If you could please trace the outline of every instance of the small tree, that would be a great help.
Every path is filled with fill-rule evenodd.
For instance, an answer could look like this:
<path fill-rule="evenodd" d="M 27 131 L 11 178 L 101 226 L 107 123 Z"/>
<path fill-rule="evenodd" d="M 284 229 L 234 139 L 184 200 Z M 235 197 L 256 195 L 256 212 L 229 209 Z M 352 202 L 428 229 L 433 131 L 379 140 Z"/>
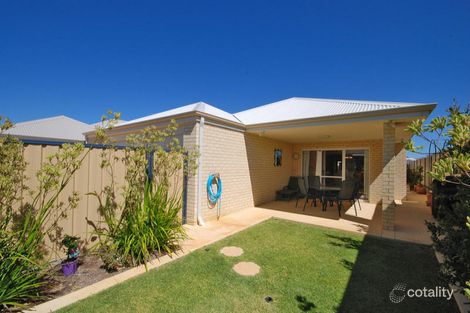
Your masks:
<path fill-rule="evenodd" d="M 407 129 L 414 136 L 421 138 L 427 142 L 429 146 L 427 153 L 436 153 L 440 155 L 440 159 L 433 164 L 432 169 L 429 173 L 431 177 L 439 181 L 462 186 L 470 188 L 470 184 L 465 180 L 470 179 L 470 114 L 469 116 L 470 104 L 466 110 L 461 110 L 455 103 L 448 111 L 450 116 L 437 117 L 433 118 L 429 124 L 425 124 L 425 119 L 415 120 Z M 406 150 L 417 153 L 423 153 L 423 147 L 414 145 L 411 140 L 406 143 Z M 452 175 L 452 179 L 447 178 Z"/>
<path fill-rule="evenodd" d="M 425 124 L 425 120 L 418 120 L 412 123 L 407 129 L 413 135 L 423 139 L 429 144 L 428 153 L 436 153 L 440 154 L 440 159 L 434 163 L 429 174 L 436 180 L 446 184 L 456 185 L 457 189 L 456 195 L 452 197 L 452 206 L 439 208 L 440 212 L 437 223 L 426 222 L 432 234 L 435 249 L 444 255 L 444 262 L 440 271 L 448 281 L 462 287 L 469 285 L 470 265 L 470 231 L 468 222 L 470 213 L 470 117 L 469 112 L 470 104 L 465 110 L 461 110 L 455 103 L 448 111 L 450 115 L 433 118 L 429 124 Z M 422 153 L 423 148 L 414 146 L 413 142 L 409 141 L 406 146 L 409 151 Z M 466 292 L 468 296 L 470 292 L 467 288 Z"/>

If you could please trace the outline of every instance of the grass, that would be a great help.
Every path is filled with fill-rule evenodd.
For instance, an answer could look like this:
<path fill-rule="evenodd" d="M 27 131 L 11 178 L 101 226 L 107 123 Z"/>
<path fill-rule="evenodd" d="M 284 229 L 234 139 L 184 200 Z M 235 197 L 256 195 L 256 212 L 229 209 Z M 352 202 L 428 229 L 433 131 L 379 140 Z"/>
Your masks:
<path fill-rule="evenodd" d="M 431 247 L 412 244 L 326 229 L 282 220 L 272 219 L 237 234 L 145 274 L 125 282 L 65 308 L 59 312 L 248 312 L 424 312 L 457 312 L 455 303 L 441 298 L 407 298 L 399 304 L 392 304 L 389 299 L 389 294 L 395 283 L 404 282 L 411 288 L 445 286 L 436 279 L 438 268 Z M 241 277 L 232 270 L 232 266 L 240 261 L 252 261 L 261 266 L 261 272 L 253 277 Z M 218 252 L 222 247 L 230 245 L 240 246 L 245 250 L 242 256 L 233 258 L 225 257 Z M 274 300 L 269 304 L 263 299 L 270 295 Z"/>

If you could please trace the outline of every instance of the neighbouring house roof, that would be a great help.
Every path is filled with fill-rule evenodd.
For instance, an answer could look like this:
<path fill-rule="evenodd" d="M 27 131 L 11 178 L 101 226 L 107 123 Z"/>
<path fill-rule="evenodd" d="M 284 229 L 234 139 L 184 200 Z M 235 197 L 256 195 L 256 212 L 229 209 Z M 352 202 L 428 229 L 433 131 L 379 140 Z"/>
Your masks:
<path fill-rule="evenodd" d="M 128 125 L 148 121 L 171 117 L 181 115 L 187 113 L 194 113 L 198 112 L 232 122 L 237 123 L 241 123 L 234 115 L 219 109 L 215 107 L 204 102 L 198 102 L 183 106 L 173 109 L 154 114 L 119 124 L 118 126 Z"/>
<path fill-rule="evenodd" d="M 53 117 L 23 122 L 15 124 L 14 127 L 4 132 L 4 134 L 8 134 L 16 136 L 22 139 L 47 141 L 66 142 L 82 142 L 86 139 L 83 133 L 93 130 L 94 126 L 90 125 L 62 115 Z"/>
<path fill-rule="evenodd" d="M 202 114 L 244 126 L 274 123 L 328 117 L 332 118 L 363 113 L 376 112 L 380 114 L 390 113 L 390 111 L 397 112 L 406 108 L 411 108 L 422 109 L 429 113 L 434 108 L 435 104 L 423 103 L 392 102 L 376 101 L 348 100 L 307 98 L 295 97 L 260 106 L 233 114 L 226 112 L 204 102 L 198 102 L 133 120 L 119 124 L 117 128 L 144 122 L 172 118 L 191 113 Z M 424 105 L 428 107 L 424 110 Z"/>
<path fill-rule="evenodd" d="M 351 100 L 304 98 L 295 97 L 264 105 L 240 112 L 234 114 L 241 122 L 247 125 L 281 122 L 324 117 L 332 117 L 350 114 L 381 111 L 386 110 L 401 109 L 407 107 L 423 106 L 430 104 L 418 103 L 392 102 L 374 101 Z"/>

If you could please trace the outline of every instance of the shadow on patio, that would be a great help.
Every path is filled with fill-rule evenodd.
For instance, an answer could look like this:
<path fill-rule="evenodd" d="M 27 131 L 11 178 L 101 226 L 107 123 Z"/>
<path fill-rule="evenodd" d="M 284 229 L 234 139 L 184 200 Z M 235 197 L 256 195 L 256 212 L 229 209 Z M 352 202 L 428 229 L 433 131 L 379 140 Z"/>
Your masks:
<path fill-rule="evenodd" d="M 431 240 L 425 225 L 425 220 L 432 220 L 431 209 L 425 205 L 425 196 L 414 193 L 409 193 L 406 200 L 403 200 L 401 205 L 397 206 L 395 220 L 395 231 L 387 231 L 382 229 L 382 217 L 381 206 L 361 200 L 361 210 L 357 204 L 357 217 L 353 206 L 347 201 L 344 202 L 344 207 L 339 218 L 337 204 L 332 205 L 328 204 L 326 211 L 322 211 L 321 204 L 317 200 L 317 207 L 313 206 L 311 199 L 307 204 L 304 211 L 304 206 L 305 200 L 301 199 L 296 208 L 296 201 L 275 201 L 256 206 L 257 208 L 270 210 L 273 216 L 283 218 L 314 224 L 327 227 L 363 233 L 376 236 L 426 244 L 430 244 Z"/>
<path fill-rule="evenodd" d="M 361 200 L 361 210 L 357 204 L 357 217 L 354 208 L 348 201 L 344 201 L 344 206 L 341 212 L 341 218 L 338 214 L 337 204 L 327 205 L 326 211 L 322 211 L 321 203 L 317 200 L 317 207 L 313 206 L 311 199 L 304 208 L 305 200 L 301 199 L 296 207 L 296 200 L 286 201 L 275 201 L 256 206 L 259 208 L 282 212 L 298 214 L 315 217 L 320 223 L 323 219 L 325 224 L 324 226 L 354 231 L 367 233 L 375 231 L 378 234 L 381 227 L 380 223 L 381 219 L 380 209 L 376 208 L 376 205 Z M 338 227 L 334 227 L 335 223 Z"/>

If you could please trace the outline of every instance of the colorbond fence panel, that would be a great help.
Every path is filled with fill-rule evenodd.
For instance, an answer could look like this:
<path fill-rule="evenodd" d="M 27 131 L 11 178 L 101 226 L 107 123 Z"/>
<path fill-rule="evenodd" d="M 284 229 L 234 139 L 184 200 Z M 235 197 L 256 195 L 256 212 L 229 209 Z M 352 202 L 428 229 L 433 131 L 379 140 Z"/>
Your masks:
<path fill-rule="evenodd" d="M 122 159 L 124 156 L 124 150 L 119 150 L 112 152 L 111 161 L 113 165 L 113 169 L 112 173 L 105 169 L 100 168 L 102 148 L 86 148 L 81 157 L 84 157 L 81 167 L 75 173 L 71 180 L 57 200 L 57 203 L 63 202 L 66 206 L 68 203 L 68 199 L 74 192 L 78 193 L 79 199 L 78 205 L 74 210 L 69 210 L 66 218 L 60 221 L 60 225 L 63 229 L 62 234 L 66 234 L 79 236 L 88 242 L 92 233 L 92 227 L 88 225 L 86 219 L 93 221 L 98 225 L 101 219 L 100 215 L 98 211 L 99 202 L 94 195 L 87 195 L 92 192 L 100 193 L 104 187 L 111 184 L 113 174 L 114 188 L 118 203 L 122 203 L 123 199 L 123 189 L 125 185 L 125 177 L 126 169 Z M 55 145 L 25 144 L 23 152 L 25 160 L 27 163 L 25 174 L 27 178 L 25 185 L 29 188 L 30 192 L 23 192 L 23 198 L 20 205 L 32 202 L 31 191 L 36 191 L 39 185 L 36 174 L 50 155 L 59 151 L 60 147 Z M 182 192 L 183 180 L 183 172 L 182 170 L 174 177 L 170 178 L 170 181 L 174 182 Z M 62 256 L 62 252 L 58 246 L 53 246 L 48 238 L 46 244 L 52 251 L 54 256 Z"/>
<path fill-rule="evenodd" d="M 423 169 L 423 179 L 422 183 L 426 186 L 431 186 L 432 184 L 432 179 L 428 172 L 432 170 L 432 167 L 433 163 L 440 159 L 440 155 L 438 154 L 431 154 L 425 157 L 413 160 L 407 160 L 407 166 L 412 169 L 416 169 L 420 167 L 420 165 Z"/>

